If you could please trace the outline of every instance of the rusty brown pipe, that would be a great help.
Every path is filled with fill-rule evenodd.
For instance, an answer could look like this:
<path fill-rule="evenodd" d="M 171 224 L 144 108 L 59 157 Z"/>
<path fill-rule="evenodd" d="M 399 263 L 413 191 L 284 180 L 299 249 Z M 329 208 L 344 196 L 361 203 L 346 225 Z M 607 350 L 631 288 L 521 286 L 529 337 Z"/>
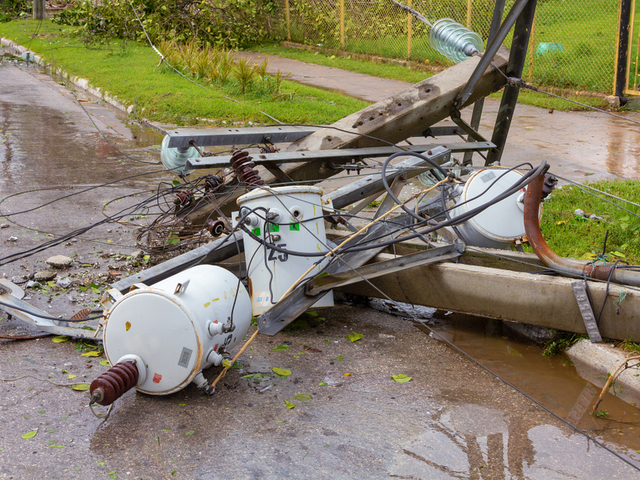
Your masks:
<path fill-rule="evenodd" d="M 529 243 L 540 260 L 547 266 L 563 275 L 582 278 L 585 274 L 588 277 L 606 281 L 610 278 L 612 282 L 636 286 L 640 286 L 640 275 L 636 272 L 620 269 L 615 269 L 611 266 L 595 266 L 590 263 L 568 258 L 562 257 L 552 250 L 543 237 L 539 222 L 539 211 L 544 183 L 544 171 L 528 185 L 524 203 L 524 224 L 527 238 Z"/>

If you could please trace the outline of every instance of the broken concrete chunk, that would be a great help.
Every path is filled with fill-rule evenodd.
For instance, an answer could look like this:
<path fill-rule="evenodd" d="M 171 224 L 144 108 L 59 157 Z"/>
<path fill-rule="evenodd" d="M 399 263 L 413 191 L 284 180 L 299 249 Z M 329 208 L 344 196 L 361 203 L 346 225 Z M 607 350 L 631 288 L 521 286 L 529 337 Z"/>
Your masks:
<path fill-rule="evenodd" d="M 73 263 L 72 259 L 66 256 L 62 255 L 56 255 L 46 260 L 46 263 L 56 268 L 60 268 L 60 269 L 69 267 Z"/>
<path fill-rule="evenodd" d="M 60 288 L 67 288 L 72 284 L 72 280 L 71 279 L 67 277 L 62 277 L 64 278 L 60 278 L 56 281 L 56 285 Z"/>
<path fill-rule="evenodd" d="M 34 278 L 34 280 L 38 282 L 43 281 L 48 281 L 52 280 L 56 277 L 56 273 L 55 271 L 45 270 L 46 271 L 42 271 L 35 273 Z"/>
<path fill-rule="evenodd" d="M 12 236 L 10 237 L 9 237 L 8 241 L 13 242 L 17 242 L 18 238 L 16 236 Z"/>

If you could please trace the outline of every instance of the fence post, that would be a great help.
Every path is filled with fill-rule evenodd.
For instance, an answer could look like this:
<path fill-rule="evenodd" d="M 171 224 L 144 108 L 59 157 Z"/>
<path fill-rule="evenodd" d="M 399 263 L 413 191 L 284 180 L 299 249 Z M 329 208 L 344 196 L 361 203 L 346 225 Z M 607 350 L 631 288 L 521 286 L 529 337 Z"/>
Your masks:
<path fill-rule="evenodd" d="M 340 0 L 340 42 L 342 47 L 344 48 L 345 44 L 344 32 L 345 13 L 344 6 L 344 0 Z"/>
<path fill-rule="evenodd" d="M 631 8 L 631 0 L 620 0 L 619 20 L 617 40 L 614 86 L 614 95 L 620 98 L 622 105 L 624 92 L 627 88 L 626 82 L 627 76 L 627 53 L 629 41 L 629 28 Z"/>
<path fill-rule="evenodd" d="M 285 12 L 287 28 L 287 35 L 288 41 L 291 41 L 290 24 L 290 11 L 289 0 L 285 0 Z"/>
<path fill-rule="evenodd" d="M 412 20 L 413 16 L 411 13 L 407 13 L 408 30 L 407 37 L 407 59 L 411 59 L 412 41 Z M 412 0 L 407 0 L 407 4 L 411 9 L 412 5 Z"/>
<path fill-rule="evenodd" d="M 528 78 L 531 82 L 533 75 L 534 64 L 535 48 L 535 30 L 537 14 L 537 10 L 534 16 L 529 43 L 529 50 L 530 58 L 528 74 Z"/>
<path fill-rule="evenodd" d="M 470 29 L 471 29 L 472 8 L 472 0 L 467 0 L 467 8 L 466 27 Z"/>
<path fill-rule="evenodd" d="M 45 16 L 45 1 L 43 0 L 33 0 L 33 19 L 36 20 L 44 20 Z"/>

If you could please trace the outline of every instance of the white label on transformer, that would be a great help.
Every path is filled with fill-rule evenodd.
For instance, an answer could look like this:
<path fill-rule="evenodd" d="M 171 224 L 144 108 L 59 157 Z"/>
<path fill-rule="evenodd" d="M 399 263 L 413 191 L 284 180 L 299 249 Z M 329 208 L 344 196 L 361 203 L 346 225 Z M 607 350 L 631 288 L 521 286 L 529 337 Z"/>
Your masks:
<path fill-rule="evenodd" d="M 184 367 L 184 368 L 188 368 L 189 362 L 190 359 L 192 354 L 192 350 L 185 347 L 183 347 L 179 360 L 178 365 Z"/>

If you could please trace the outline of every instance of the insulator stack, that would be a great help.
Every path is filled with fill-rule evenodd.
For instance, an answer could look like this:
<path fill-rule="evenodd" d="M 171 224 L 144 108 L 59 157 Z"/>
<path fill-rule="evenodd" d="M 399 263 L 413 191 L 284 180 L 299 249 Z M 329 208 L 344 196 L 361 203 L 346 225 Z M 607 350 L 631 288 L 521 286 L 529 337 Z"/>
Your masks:
<path fill-rule="evenodd" d="M 127 361 L 117 364 L 94 380 L 90 385 L 91 403 L 97 403 L 104 406 L 112 404 L 118 398 L 133 387 L 137 385 L 139 373 L 137 368 L 133 362 Z"/>
<path fill-rule="evenodd" d="M 225 223 L 220 220 L 213 220 L 209 219 L 205 222 L 205 226 L 211 234 L 212 236 L 217 237 L 221 235 L 224 231 L 225 227 Z"/>
<path fill-rule="evenodd" d="M 258 171 L 254 169 L 255 165 L 252 161 L 252 157 L 245 151 L 236 151 L 231 158 L 231 164 L 240 182 L 248 185 L 249 186 L 257 186 L 264 185 L 264 181 L 260 177 Z"/>
<path fill-rule="evenodd" d="M 449 18 L 443 18 L 434 23 L 429 33 L 429 42 L 433 48 L 455 63 L 459 63 L 480 52 L 484 47 L 482 39 L 479 34 L 473 31 Z"/>

